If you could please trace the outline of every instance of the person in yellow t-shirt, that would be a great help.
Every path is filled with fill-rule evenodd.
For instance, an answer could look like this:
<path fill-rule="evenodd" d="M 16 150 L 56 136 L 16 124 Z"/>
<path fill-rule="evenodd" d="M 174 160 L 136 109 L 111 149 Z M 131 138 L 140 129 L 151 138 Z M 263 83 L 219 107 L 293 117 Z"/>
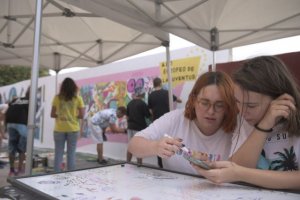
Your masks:
<path fill-rule="evenodd" d="M 80 126 L 79 119 L 83 119 L 84 114 L 85 110 L 83 101 L 81 96 L 78 95 L 78 88 L 76 84 L 73 79 L 69 78 L 65 78 L 61 86 L 59 94 L 54 97 L 52 104 L 51 117 L 55 119 L 54 136 L 55 148 L 54 172 L 60 172 L 63 159 L 64 149 L 66 141 L 67 143 L 67 170 L 75 170 L 75 156 L 76 150 L 77 140 L 79 136 Z"/>

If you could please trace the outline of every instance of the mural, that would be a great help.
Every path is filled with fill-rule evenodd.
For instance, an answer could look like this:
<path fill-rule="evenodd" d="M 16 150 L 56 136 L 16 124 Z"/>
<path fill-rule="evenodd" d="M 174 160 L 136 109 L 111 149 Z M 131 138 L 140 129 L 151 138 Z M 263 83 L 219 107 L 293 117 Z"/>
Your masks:
<path fill-rule="evenodd" d="M 97 112 L 104 109 L 109 108 L 116 108 L 119 106 L 124 106 L 126 107 L 129 102 L 133 99 L 134 95 L 135 88 L 141 87 L 145 88 L 146 92 L 145 100 L 147 103 L 147 99 L 149 92 L 153 89 L 152 81 L 154 77 L 144 76 L 146 77 L 130 78 L 127 80 L 116 81 L 100 82 L 94 84 L 90 84 L 82 85 L 80 89 L 81 95 L 86 106 L 86 114 L 82 124 L 83 137 L 87 137 L 89 134 L 87 123 L 88 118 L 93 116 Z M 123 138 L 112 137 L 108 136 L 108 141 L 110 141 L 110 138 L 114 138 L 114 141 L 119 142 L 128 142 Z M 125 137 L 123 136 L 119 134 L 120 137 Z M 89 142 L 92 143 L 92 141 Z"/>
<path fill-rule="evenodd" d="M 146 90 L 145 101 L 146 103 L 148 100 L 148 95 L 152 92 L 153 88 L 152 80 L 156 77 L 161 77 L 163 80 L 163 88 L 168 89 L 167 85 L 166 70 L 165 64 L 158 61 L 155 64 L 146 68 L 135 68 L 136 70 L 127 71 L 120 73 L 114 73 L 101 76 L 91 74 L 87 79 L 87 76 L 75 75 L 76 82 L 80 89 L 80 93 L 86 106 L 86 115 L 84 121 L 98 111 L 107 108 L 116 108 L 119 106 L 126 106 L 133 99 L 135 88 L 142 87 Z M 41 143 L 34 143 L 38 146 L 42 146 L 53 147 L 53 139 L 52 135 L 53 131 L 53 120 L 51 119 L 48 123 L 44 123 L 50 118 L 51 100 L 55 94 L 55 89 L 47 84 L 54 81 L 52 77 L 42 78 L 41 85 L 37 92 L 37 102 L 36 123 L 38 127 L 34 136 L 35 140 Z M 202 66 L 205 61 L 205 56 L 201 56 L 201 64 L 200 61 L 200 56 L 195 57 L 195 53 L 192 52 L 185 56 L 188 58 L 172 60 L 173 92 L 176 96 L 186 95 L 188 90 L 183 91 L 183 85 L 188 81 L 194 81 L 203 67 Z M 28 86 L 31 83 L 27 82 L 21 82 L 4 88 L 0 90 L 1 102 L 3 103 L 8 102 L 16 96 L 24 96 Z M 108 141 L 113 142 L 118 142 L 127 143 L 127 134 L 110 134 L 112 137 L 108 136 Z M 87 137 L 88 142 L 82 142 L 83 146 L 91 144 L 91 143 Z M 88 131 L 85 125 L 83 131 Z M 46 105 L 45 99 L 49 99 Z M 46 140 L 50 142 L 45 143 Z"/>
<path fill-rule="evenodd" d="M 126 106 L 134 97 L 135 88 L 144 88 L 146 92 L 144 101 L 148 103 L 148 95 L 153 91 L 153 79 L 156 77 L 162 77 L 163 81 L 163 88 L 167 89 L 167 76 L 165 63 L 160 63 L 160 66 L 157 66 L 141 70 L 132 71 L 88 79 L 77 81 L 77 84 L 81 87 L 80 92 L 86 106 L 86 115 L 83 121 L 82 126 L 83 134 L 86 138 L 89 134 L 87 123 L 88 118 L 92 116 L 99 111 L 108 108 L 116 108 L 119 106 Z M 185 81 L 194 81 L 196 78 L 198 73 L 200 61 L 200 56 L 182 59 L 172 60 L 172 65 L 173 87 L 173 91 L 175 94 L 180 96 Z M 119 139 L 113 134 L 116 142 L 126 142 L 128 140 L 120 137 L 128 137 L 123 134 L 119 134 Z M 92 140 L 89 142 L 85 141 L 85 144 L 91 144 Z M 111 137 L 106 133 L 109 142 Z M 80 141 L 78 145 L 81 145 Z"/>
<path fill-rule="evenodd" d="M 44 96 L 45 90 L 45 86 L 42 86 L 37 89 L 36 100 L 37 105 L 36 106 L 36 115 L 35 122 L 37 127 L 35 131 L 34 138 L 34 139 L 39 140 L 41 143 L 43 138 L 44 117 L 44 112 L 45 100 Z M 10 87 L 7 91 L 3 91 L 0 95 L 1 95 L 1 103 L 8 103 L 14 99 L 20 97 L 24 97 L 26 92 L 28 88 L 28 84 L 23 84 L 22 87 L 18 88 L 14 87 L 15 86 Z"/>

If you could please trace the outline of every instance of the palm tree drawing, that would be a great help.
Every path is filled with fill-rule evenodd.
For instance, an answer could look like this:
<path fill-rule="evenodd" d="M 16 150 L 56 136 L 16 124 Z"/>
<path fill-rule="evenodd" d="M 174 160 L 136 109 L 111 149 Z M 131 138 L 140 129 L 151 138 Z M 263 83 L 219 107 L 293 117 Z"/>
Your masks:
<path fill-rule="evenodd" d="M 269 169 L 272 170 L 278 170 L 289 171 L 298 170 L 298 164 L 296 161 L 296 154 L 295 154 L 293 146 L 289 150 L 285 148 L 284 147 L 284 152 L 275 152 L 274 154 L 278 155 L 278 160 L 276 160 L 272 161 L 270 166 Z"/>

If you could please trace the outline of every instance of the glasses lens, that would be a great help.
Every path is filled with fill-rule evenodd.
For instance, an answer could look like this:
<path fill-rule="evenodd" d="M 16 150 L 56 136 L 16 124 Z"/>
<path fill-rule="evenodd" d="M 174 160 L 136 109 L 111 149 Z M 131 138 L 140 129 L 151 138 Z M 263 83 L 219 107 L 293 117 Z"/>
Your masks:
<path fill-rule="evenodd" d="M 225 106 L 223 102 L 217 102 L 213 104 L 206 100 L 198 100 L 198 104 L 200 108 L 201 109 L 205 111 L 209 110 L 209 109 L 212 105 L 215 112 L 220 112 L 224 110 Z"/>

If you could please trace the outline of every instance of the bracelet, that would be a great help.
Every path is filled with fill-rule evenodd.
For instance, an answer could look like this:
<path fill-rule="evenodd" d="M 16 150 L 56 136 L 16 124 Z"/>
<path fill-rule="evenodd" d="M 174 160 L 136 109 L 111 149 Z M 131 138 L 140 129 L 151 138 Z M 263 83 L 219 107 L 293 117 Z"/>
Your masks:
<path fill-rule="evenodd" d="M 269 133 L 273 131 L 273 128 L 267 129 L 263 129 L 259 127 L 258 128 L 258 123 L 254 125 L 255 128 L 260 131 L 263 132 Z"/>

